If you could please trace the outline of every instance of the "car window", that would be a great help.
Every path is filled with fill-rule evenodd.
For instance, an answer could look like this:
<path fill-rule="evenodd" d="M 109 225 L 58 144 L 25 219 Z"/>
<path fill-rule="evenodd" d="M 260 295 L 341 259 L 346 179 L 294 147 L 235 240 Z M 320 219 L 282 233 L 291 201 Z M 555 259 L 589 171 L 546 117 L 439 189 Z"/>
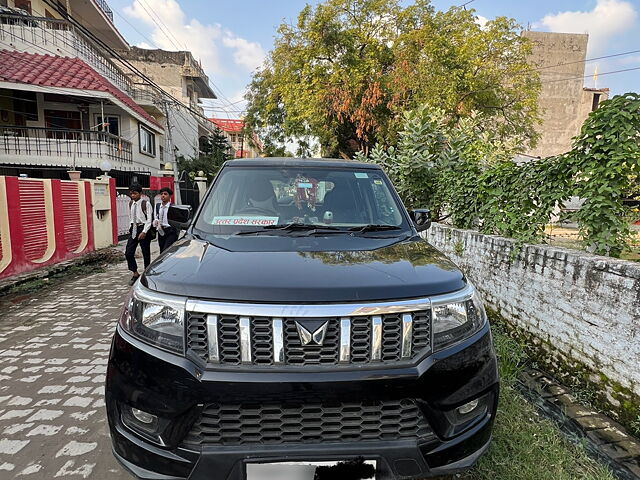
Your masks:
<path fill-rule="evenodd" d="M 330 225 L 347 228 L 375 224 L 402 226 L 404 219 L 401 210 L 402 206 L 397 203 L 387 179 L 381 171 L 331 168 L 291 168 L 265 167 L 257 168 L 224 168 L 218 177 L 211 193 L 207 198 L 201 214 L 195 226 L 211 233 L 215 231 L 222 233 L 237 228 L 298 223 L 317 225 Z"/>

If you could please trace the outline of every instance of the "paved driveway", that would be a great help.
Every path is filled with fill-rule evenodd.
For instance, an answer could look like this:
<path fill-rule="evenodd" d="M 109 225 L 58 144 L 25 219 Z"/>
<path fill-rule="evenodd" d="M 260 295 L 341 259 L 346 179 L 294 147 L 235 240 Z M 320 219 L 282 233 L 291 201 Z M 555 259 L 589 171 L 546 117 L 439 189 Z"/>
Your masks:
<path fill-rule="evenodd" d="M 3 480 L 20 479 L 84 478 L 117 480 L 131 478 L 117 463 L 112 455 L 103 397 L 105 374 L 110 342 L 123 301 L 129 288 L 127 281 L 129 276 L 124 265 L 109 266 L 106 272 L 89 275 L 60 284 L 42 295 L 34 295 L 18 304 L 0 303 L 0 476 Z"/>

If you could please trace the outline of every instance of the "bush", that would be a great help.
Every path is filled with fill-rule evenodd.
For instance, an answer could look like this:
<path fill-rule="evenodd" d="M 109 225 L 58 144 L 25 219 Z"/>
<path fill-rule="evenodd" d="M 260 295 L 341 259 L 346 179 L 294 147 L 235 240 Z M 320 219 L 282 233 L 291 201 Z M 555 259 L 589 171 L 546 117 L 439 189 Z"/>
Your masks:
<path fill-rule="evenodd" d="M 484 129 L 479 117 L 473 115 L 454 124 L 441 110 L 422 108 L 405 113 L 397 147 L 374 147 L 369 156 L 358 153 L 356 159 L 377 163 L 387 170 L 407 208 L 429 207 L 435 220 L 448 219 L 457 228 L 474 228 L 484 233 L 511 237 L 521 242 L 536 243 L 544 239 L 544 229 L 554 210 L 574 195 L 585 199 L 583 207 L 572 216 L 578 222 L 584 246 L 594 253 L 619 257 L 630 245 L 629 219 L 632 215 L 630 209 L 623 204 L 623 199 L 637 192 L 640 174 L 640 95 L 626 94 L 604 102 L 586 121 L 570 152 L 564 155 L 517 164 L 512 161 L 518 148 Z"/>

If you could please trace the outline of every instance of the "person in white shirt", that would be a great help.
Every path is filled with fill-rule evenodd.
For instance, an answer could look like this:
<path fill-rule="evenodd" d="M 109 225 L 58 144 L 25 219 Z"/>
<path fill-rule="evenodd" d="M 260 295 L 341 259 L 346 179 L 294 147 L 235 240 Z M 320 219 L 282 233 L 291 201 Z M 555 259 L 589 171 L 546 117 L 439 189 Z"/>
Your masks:
<path fill-rule="evenodd" d="M 145 270 L 150 263 L 150 247 L 151 237 L 149 233 L 152 223 L 152 215 L 153 211 L 148 201 L 141 199 L 142 189 L 141 185 L 133 184 L 128 191 L 131 198 L 129 215 L 130 219 L 130 227 L 129 236 L 125 252 L 128 268 L 133 274 L 130 283 L 132 286 L 139 277 L 138 268 L 135 258 L 135 252 L 139 244 L 143 255 Z"/>
<path fill-rule="evenodd" d="M 163 187 L 160 191 L 161 203 L 157 203 L 155 207 L 155 215 L 154 226 L 158 232 L 158 240 L 159 248 L 161 253 L 175 242 L 178 237 L 178 230 L 170 225 L 168 221 L 168 211 L 171 204 L 170 200 L 173 192 L 169 187 Z"/>

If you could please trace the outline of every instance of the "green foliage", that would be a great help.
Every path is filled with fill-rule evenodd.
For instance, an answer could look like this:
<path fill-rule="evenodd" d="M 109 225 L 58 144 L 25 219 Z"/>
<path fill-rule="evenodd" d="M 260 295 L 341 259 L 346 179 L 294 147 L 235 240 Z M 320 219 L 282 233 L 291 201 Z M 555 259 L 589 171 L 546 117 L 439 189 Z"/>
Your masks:
<path fill-rule="evenodd" d="M 437 12 L 427 0 L 419 0 L 404 8 L 399 0 L 328 0 L 314 7 L 307 6 L 300 12 L 296 24 L 280 24 L 273 48 L 264 67 L 255 74 L 248 90 L 247 124 L 259 135 L 264 144 L 282 145 L 290 138 L 317 138 L 325 155 L 349 158 L 357 151 L 368 152 L 376 144 L 393 145 L 405 112 L 421 105 L 438 106 L 445 110 L 447 124 L 454 124 L 473 113 L 482 117 L 485 127 L 503 138 L 518 138 L 521 143 L 532 142 L 535 137 L 533 126 L 537 121 L 537 100 L 539 85 L 537 73 L 525 60 L 530 48 L 528 40 L 518 34 L 518 27 L 511 19 L 497 18 L 482 28 L 477 24 L 474 11 L 453 7 L 446 12 Z"/>
<path fill-rule="evenodd" d="M 569 154 L 577 182 L 575 194 L 586 200 L 574 217 L 580 226 L 580 233 L 585 243 L 594 253 L 619 257 L 631 240 L 629 225 L 629 209 L 624 206 L 623 197 L 637 194 L 640 181 L 640 95 L 632 93 L 614 97 L 602 103 L 599 108 L 590 114 L 574 144 L 572 150 Z"/>
<path fill-rule="evenodd" d="M 380 164 L 388 172 L 407 208 L 429 207 L 436 219 L 448 218 L 457 228 L 473 228 L 485 233 L 511 237 L 522 243 L 536 243 L 544 240 L 544 229 L 555 209 L 574 195 L 586 200 L 581 209 L 574 214 L 586 247 L 594 253 L 618 257 L 630 244 L 629 219 L 633 216 L 622 200 L 637 195 L 640 173 L 640 95 L 627 93 L 602 103 L 599 109 L 591 113 L 571 151 L 563 156 L 534 160 L 520 164 L 514 163 L 517 141 L 504 141 L 494 129 L 487 130 L 482 116 L 472 114 L 451 126 L 445 110 L 422 107 L 405 114 L 397 148 L 375 146 L 367 156 L 359 152 L 355 158 Z"/>
<path fill-rule="evenodd" d="M 182 156 L 177 157 L 178 168 L 180 172 L 186 172 L 188 176 L 192 179 L 198 175 L 201 170 L 210 182 L 225 162 L 231 158 L 231 146 L 227 139 L 221 131 L 216 129 L 212 135 L 200 138 L 200 150 L 198 158 L 186 158 Z"/>
<path fill-rule="evenodd" d="M 544 227 L 549 221 L 554 208 L 563 203 L 571 196 L 572 178 L 564 158 L 552 158 L 538 160 L 518 165 L 510 161 L 504 161 L 486 170 L 480 178 L 479 193 L 482 200 L 480 207 L 480 215 L 482 219 L 481 230 L 487 233 L 494 233 L 514 238 L 522 243 L 537 243 L 544 237 Z"/>
<path fill-rule="evenodd" d="M 545 226 L 554 207 L 570 195 L 571 176 L 562 158 L 541 160 L 519 165 L 511 160 L 515 152 L 515 145 L 500 139 L 496 133 L 484 130 L 481 116 L 470 116 L 452 127 L 447 123 L 445 111 L 423 107 L 405 115 L 405 128 L 401 131 L 397 149 L 374 147 L 369 158 L 359 153 L 356 158 L 375 162 L 383 166 L 396 186 L 405 204 L 410 208 L 429 207 L 436 219 L 450 218 L 453 224 L 460 228 L 476 228 L 485 233 L 496 234 L 512 237 L 524 242 L 535 242 L 542 238 Z"/>

